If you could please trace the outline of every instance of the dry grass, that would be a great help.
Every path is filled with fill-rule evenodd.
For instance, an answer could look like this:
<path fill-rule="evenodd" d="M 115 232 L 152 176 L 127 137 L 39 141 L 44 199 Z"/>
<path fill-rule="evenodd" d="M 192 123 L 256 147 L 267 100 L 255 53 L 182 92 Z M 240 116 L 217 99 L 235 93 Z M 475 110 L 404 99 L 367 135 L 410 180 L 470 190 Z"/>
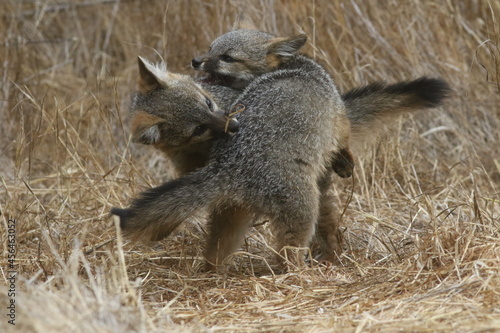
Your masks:
<path fill-rule="evenodd" d="M 450 82 L 455 92 L 444 108 L 407 117 L 390 128 L 381 140 L 359 157 L 354 184 L 341 179 L 333 190 L 339 195 L 339 205 L 343 206 L 352 190 L 353 198 L 343 220 L 346 249 L 339 267 L 315 265 L 306 271 L 275 276 L 266 223 L 254 229 L 226 274 L 214 275 L 199 272 L 205 228 L 203 218 L 188 223 L 173 236 L 147 247 L 121 242 L 108 213 L 111 206 L 123 206 L 140 190 L 168 179 L 172 171 L 164 158 L 148 147 L 130 144 L 127 111 L 136 78 L 136 55 L 142 55 L 154 60 L 164 56 L 172 70 L 189 73 L 190 58 L 204 51 L 214 37 L 228 30 L 242 1 L 145 1 L 83 0 L 79 1 L 31 0 L 4 0 L 0 8 L 1 63 L 0 128 L 3 137 L 0 146 L 2 234 L 3 253 L 7 253 L 7 218 L 17 219 L 16 240 L 16 327 L 9 325 L 4 313 L 8 303 L 7 288 L 0 287 L 2 315 L 0 330 L 27 332 L 377 332 L 491 332 L 500 330 L 500 7 L 499 1 L 276 1 L 266 0 L 250 2 L 247 9 L 263 29 L 282 35 L 303 31 L 311 37 L 306 51 L 325 64 L 342 90 L 377 80 L 395 81 L 424 75 L 441 76 Z M 2 258 L 2 281 L 7 282 L 8 266 Z"/>

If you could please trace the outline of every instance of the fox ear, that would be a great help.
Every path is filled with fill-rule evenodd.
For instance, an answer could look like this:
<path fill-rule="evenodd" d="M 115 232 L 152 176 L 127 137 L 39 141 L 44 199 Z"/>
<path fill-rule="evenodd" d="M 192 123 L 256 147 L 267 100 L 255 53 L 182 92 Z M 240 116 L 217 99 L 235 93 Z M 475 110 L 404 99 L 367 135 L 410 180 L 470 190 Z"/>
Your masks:
<path fill-rule="evenodd" d="M 138 85 L 141 92 L 145 93 L 152 90 L 159 88 L 162 84 L 159 78 L 155 74 L 155 67 L 145 60 L 139 56 L 138 58 L 139 76 Z"/>
<path fill-rule="evenodd" d="M 158 125 L 162 120 L 161 118 L 147 113 L 140 111 L 133 114 L 131 122 L 132 141 L 136 143 L 140 143 L 149 145 L 158 143 L 161 137 L 160 131 Z"/>
<path fill-rule="evenodd" d="M 160 138 L 160 132 L 157 124 L 147 128 L 145 128 L 134 136 L 132 137 L 132 141 L 136 143 L 146 144 L 147 145 L 151 145 L 156 143 L 159 142 Z"/>
<path fill-rule="evenodd" d="M 251 30 L 257 30 L 256 26 L 252 20 L 244 11 L 240 12 L 236 20 L 233 25 L 232 30 L 246 29 Z"/>
<path fill-rule="evenodd" d="M 295 36 L 281 38 L 283 37 L 274 38 L 271 40 L 268 49 L 268 53 L 276 55 L 280 57 L 290 57 L 300 49 L 305 43 L 308 37 L 304 34 L 300 34 Z"/>

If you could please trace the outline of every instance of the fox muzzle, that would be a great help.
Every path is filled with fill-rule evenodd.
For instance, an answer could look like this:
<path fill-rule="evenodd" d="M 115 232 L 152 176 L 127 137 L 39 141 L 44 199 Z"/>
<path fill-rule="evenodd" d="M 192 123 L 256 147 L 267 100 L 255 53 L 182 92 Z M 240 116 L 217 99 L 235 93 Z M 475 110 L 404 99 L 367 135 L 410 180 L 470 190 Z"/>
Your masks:
<path fill-rule="evenodd" d="M 199 58 L 193 58 L 191 64 L 194 70 L 195 68 L 195 70 L 199 69 L 203 62 L 203 59 Z"/>
<path fill-rule="evenodd" d="M 238 132 L 239 128 L 239 124 L 237 120 L 234 118 L 228 118 L 228 121 L 226 127 L 226 132 L 230 134 L 234 134 L 234 133 Z"/>

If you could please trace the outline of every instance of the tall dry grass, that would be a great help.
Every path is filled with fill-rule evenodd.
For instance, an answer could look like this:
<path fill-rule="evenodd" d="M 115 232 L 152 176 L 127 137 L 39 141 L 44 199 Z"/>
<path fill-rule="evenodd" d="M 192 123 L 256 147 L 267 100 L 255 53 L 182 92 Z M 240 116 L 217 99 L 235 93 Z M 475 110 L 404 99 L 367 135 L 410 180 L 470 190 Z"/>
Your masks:
<path fill-rule="evenodd" d="M 496 1 L 272 1 L 147 1 L 85 0 L 77 1 L 29 0 L 4 0 L 0 8 L 0 60 L 2 83 L 0 91 L 0 147 L 2 234 L 3 254 L 7 254 L 7 219 L 16 218 L 16 291 L 17 311 L 16 326 L 9 325 L 2 311 L 1 330 L 25 332 L 191 332 L 212 331 L 383 332 L 492 332 L 500 329 L 500 107 L 500 3 Z M 311 38 L 305 51 L 326 66 L 342 91 L 377 80 L 394 81 L 426 75 L 443 77 L 453 86 L 454 94 L 439 110 L 417 113 L 388 128 L 380 140 L 358 157 L 354 183 L 339 179 L 334 191 L 342 208 L 352 191 L 353 196 L 342 222 L 346 244 L 341 266 L 335 267 L 313 263 L 311 270 L 275 276 L 268 244 L 270 236 L 265 223 L 254 228 L 227 274 L 211 275 L 199 271 L 205 229 L 203 217 L 189 222 L 169 239 L 147 246 L 121 242 L 108 215 L 109 207 L 122 205 L 147 186 L 158 184 L 171 177 L 169 162 L 150 148 L 130 143 L 127 110 L 135 86 L 137 54 L 153 60 L 166 59 L 170 70 L 193 74 L 189 59 L 205 50 L 214 37 L 227 31 L 242 5 L 262 29 L 280 35 L 304 32 Z M 1 309 L 10 301 L 6 286 L 0 289 Z M 7 256 L 2 257 L 3 282 L 8 280 Z"/>

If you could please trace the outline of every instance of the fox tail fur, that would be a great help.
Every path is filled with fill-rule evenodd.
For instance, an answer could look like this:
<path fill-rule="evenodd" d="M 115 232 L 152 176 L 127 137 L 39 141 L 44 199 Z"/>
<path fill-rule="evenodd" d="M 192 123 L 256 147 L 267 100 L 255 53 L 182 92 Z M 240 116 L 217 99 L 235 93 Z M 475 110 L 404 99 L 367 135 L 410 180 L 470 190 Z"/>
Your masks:
<path fill-rule="evenodd" d="M 377 134 L 389 123 L 404 113 L 437 107 L 441 105 L 444 99 L 450 94 L 451 90 L 448 84 L 444 80 L 437 78 L 432 78 L 422 77 L 412 81 L 399 82 L 395 84 L 387 84 L 383 82 L 378 82 L 374 83 L 354 89 L 342 95 L 342 98 L 346 106 L 347 115 L 351 123 L 351 145 L 356 149 L 361 148 L 365 143 L 373 141 Z"/>
<path fill-rule="evenodd" d="M 166 237 L 171 233 L 183 222 L 199 211 L 214 205 L 216 200 L 220 194 L 217 179 L 217 174 L 204 172 L 205 170 L 200 170 L 188 174 L 159 186 L 142 192 L 138 198 L 134 199 L 129 208 L 112 208 L 111 214 L 116 215 L 120 218 L 120 227 L 124 234 L 133 239 L 154 241 L 162 239 Z"/>

